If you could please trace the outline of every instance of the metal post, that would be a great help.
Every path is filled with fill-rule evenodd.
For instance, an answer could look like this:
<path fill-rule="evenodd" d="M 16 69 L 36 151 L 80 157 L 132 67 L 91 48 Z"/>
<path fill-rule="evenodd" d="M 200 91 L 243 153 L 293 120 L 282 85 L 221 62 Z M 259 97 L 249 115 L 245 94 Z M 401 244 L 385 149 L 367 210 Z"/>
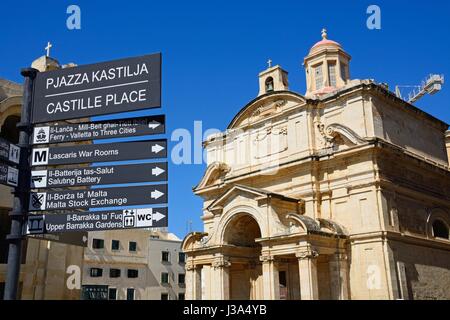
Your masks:
<path fill-rule="evenodd" d="M 21 261 L 21 252 L 23 236 L 23 227 L 28 211 L 28 207 L 30 188 L 30 171 L 29 158 L 31 150 L 30 144 L 31 124 L 32 97 L 34 81 L 38 71 L 33 68 L 26 68 L 21 70 L 21 75 L 25 77 L 23 92 L 23 103 L 21 113 L 21 121 L 17 125 L 20 132 L 18 145 L 21 149 L 19 167 L 19 176 L 18 187 L 15 188 L 14 195 L 13 209 L 9 215 L 11 218 L 11 228 L 10 233 L 7 237 L 9 244 L 7 271 L 7 276 L 5 285 L 4 300 L 13 300 L 17 299 L 17 291 L 19 280 Z"/>

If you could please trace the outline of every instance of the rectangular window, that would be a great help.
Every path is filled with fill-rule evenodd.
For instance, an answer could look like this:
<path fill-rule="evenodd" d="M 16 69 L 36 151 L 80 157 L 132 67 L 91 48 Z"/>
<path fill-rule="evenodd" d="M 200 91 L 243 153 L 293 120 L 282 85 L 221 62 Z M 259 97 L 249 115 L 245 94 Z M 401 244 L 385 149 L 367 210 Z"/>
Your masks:
<path fill-rule="evenodd" d="M 186 257 L 185 258 L 185 253 L 181 252 L 179 252 L 179 256 L 178 257 L 179 263 L 185 263 Z"/>
<path fill-rule="evenodd" d="M 127 273 L 128 278 L 137 278 L 138 276 L 138 270 L 136 269 L 129 269 L 128 268 Z"/>
<path fill-rule="evenodd" d="M 169 274 L 165 272 L 164 272 L 162 273 L 161 274 L 161 284 L 168 284 L 169 282 Z"/>
<path fill-rule="evenodd" d="M 108 291 L 108 299 L 111 300 L 117 300 L 117 289 L 115 288 L 109 288 Z"/>
<path fill-rule="evenodd" d="M 94 238 L 92 241 L 92 248 L 95 249 L 103 249 L 104 247 L 104 240 L 100 239 L 98 239 Z"/>
<path fill-rule="evenodd" d="M 90 268 L 90 276 L 93 277 L 102 277 L 103 269 L 101 268 Z"/>
<path fill-rule="evenodd" d="M 322 64 L 319 65 L 315 67 L 314 67 L 315 85 L 317 91 L 323 87 L 323 77 Z"/>
<path fill-rule="evenodd" d="M 161 293 L 161 300 L 169 300 L 169 296 L 168 293 Z"/>
<path fill-rule="evenodd" d="M 136 252 L 137 250 L 137 243 L 133 241 L 130 241 L 129 244 L 129 251 L 132 252 Z"/>
<path fill-rule="evenodd" d="M 119 250 L 120 246 L 120 241 L 118 240 L 112 240 L 111 245 L 111 250 L 115 250 L 115 251 Z"/>
<path fill-rule="evenodd" d="M 178 284 L 185 284 L 185 274 L 180 273 L 179 275 L 178 273 Z"/>
<path fill-rule="evenodd" d="M 347 73 L 347 65 L 341 63 L 340 65 L 341 71 L 340 69 L 341 73 L 341 77 L 344 82 L 347 81 L 348 76 Z"/>
<path fill-rule="evenodd" d="M 121 270 L 119 269 L 111 268 L 110 271 L 110 278 L 116 278 L 120 277 L 121 273 Z"/>
<path fill-rule="evenodd" d="M 127 288 L 127 300 L 134 300 L 135 298 L 135 289 L 133 288 Z"/>
<path fill-rule="evenodd" d="M 178 296 L 178 300 L 185 300 L 185 294 L 183 293 L 179 293 Z"/>
<path fill-rule="evenodd" d="M 170 260 L 170 253 L 167 251 L 162 251 L 161 256 L 162 263 L 163 262 L 169 262 Z"/>
<path fill-rule="evenodd" d="M 329 85 L 333 87 L 336 87 L 336 63 L 334 62 L 328 62 L 328 67 L 329 81 Z"/>

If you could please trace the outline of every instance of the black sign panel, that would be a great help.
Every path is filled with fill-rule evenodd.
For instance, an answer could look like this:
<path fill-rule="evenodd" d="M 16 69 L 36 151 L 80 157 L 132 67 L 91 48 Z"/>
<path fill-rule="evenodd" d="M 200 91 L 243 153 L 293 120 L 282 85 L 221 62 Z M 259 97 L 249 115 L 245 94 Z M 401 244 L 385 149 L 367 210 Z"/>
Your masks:
<path fill-rule="evenodd" d="M 112 143 L 72 146 L 48 148 L 35 148 L 32 152 L 32 166 L 58 165 L 113 161 L 136 160 L 159 158 L 163 158 L 167 156 L 167 139 L 156 140 L 132 142 Z"/>
<path fill-rule="evenodd" d="M 87 247 L 88 236 L 87 232 L 83 231 L 72 231 L 55 233 L 49 234 L 45 234 L 44 215 L 28 215 L 27 222 L 24 226 L 23 234 L 38 239 L 51 241 L 78 246 Z"/>
<path fill-rule="evenodd" d="M 119 207 L 138 205 L 155 204 L 167 203 L 167 184 L 160 184 L 158 185 L 138 186 L 106 188 L 102 188 L 86 190 L 72 190 L 30 193 L 29 211 L 54 210 L 83 209 L 94 208 Z"/>
<path fill-rule="evenodd" d="M 43 188 L 66 187 L 94 185 L 116 184 L 127 183 L 154 182 L 163 181 L 167 181 L 167 162 L 152 163 L 108 166 L 68 168 L 41 170 L 35 170 L 31 172 L 31 188 Z"/>
<path fill-rule="evenodd" d="M 36 233 L 59 233 L 81 231 L 92 231 L 113 230 L 139 228 L 148 228 L 167 227 L 168 223 L 168 209 L 165 207 L 161 208 L 147 208 L 131 209 L 107 211 L 79 212 L 60 214 L 33 215 L 28 218 L 40 220 L 35 224 L 41 226 L 41 229 L 33 231 Z"/>
<path fill-rule="evenodd" d="M 0 184 L 9 185 L 7 186 L 17 187 L 18 185 L 18 173 L 19 175 L 18 169 L 9 166 L 4 164 L 0 164 Z"/>
<path fill-rule="evenodd" d="M 161 54 L 154 54 L 144 56 L 61 69 L 46 72 L 38 73 L 35 82 L 33 101 L 33 123 L 52 122 L 52 121 L 87 117 L 121 112 L 160 107 L 161 103 Z"/>
<path fill-rule="evenodd" d="M 20 156 L 20 148 L 17 146 L 2 138 L 0 138 L 0 160 L 11 163 L 15 164 L 19 164 Z"/>
<path fill-rule="evenodd" d="M 42 126 L 36 126 L 33 131 L 33 144 L 49 144 L 100 139 L 117 138 L 140 136 L 146 135 L 161 134 L 165 133 L 165 115 L 158 115 L 156 116 L 140 117 L 128 119 L 114 120 L 95 122 L 71 124 Z"/>

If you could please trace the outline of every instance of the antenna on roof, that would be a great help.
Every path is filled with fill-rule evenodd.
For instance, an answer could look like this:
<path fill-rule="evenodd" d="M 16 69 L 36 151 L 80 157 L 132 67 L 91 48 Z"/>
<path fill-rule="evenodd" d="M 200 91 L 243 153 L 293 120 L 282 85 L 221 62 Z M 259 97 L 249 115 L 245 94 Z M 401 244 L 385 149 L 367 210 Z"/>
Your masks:
<path fill-rule="evenodd" d="M 410 92 L 409 92 L 407 101 L 410 103 L 414 103 L 427 94 L 433 95 L 440 91 L 444 82 L 444 75 L 431 74 L 419 85 L 412 86 L 410 85 L 397 85 L 395 88 L 395 92 L 397 97 L 403 99 L 400 88 L 415 88 Z"/>

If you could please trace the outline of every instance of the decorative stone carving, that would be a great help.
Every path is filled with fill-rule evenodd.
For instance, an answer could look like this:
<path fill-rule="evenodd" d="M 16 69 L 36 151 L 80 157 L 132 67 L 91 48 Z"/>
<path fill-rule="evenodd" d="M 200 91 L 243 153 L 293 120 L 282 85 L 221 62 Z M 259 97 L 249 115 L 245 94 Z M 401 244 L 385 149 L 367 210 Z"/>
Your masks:
<path fill-rule="evenodd" d="M 343 125 L 335 123 L 331 124 L 327 126 L 320 121 L 316 121 L 316 125 L 318 130 L 322 137 L 322 148 L 335 148 L 335 143 L 336 137 L 340 135 L 341 136 L 355 145 L 361 144 L 365 142 L 365 140 L 359 136 L 359 135 L 349 128 Z"/>
<path fill-rule="evenodd" d="M 272 255 L 263 255 L 261 256 L 260 257 L 260 261 L 264 263 L 266 263 L 273 262 L 275 259 L 276 258 Z"/>
<path fill-rule="evenodd" d="M 226 268 L 231 266 L 231 262 L 229 262 L 228 258 L 223 256 L 215 258 L 212 264 L 212 266 L 214 269 L 221 268 Z"/>
<path fill-rule="evenodd" d="M 287 104 L 287 100 L 281 99 L 270 103 L 259 106 L 252 114 L 251 117 L 252 118 L 256 119 L 268 116 L 272 114 L 280 112 L 282 107 Z"/>
<path fill-rule="evenodd" d="M 187 271 L 191 271 L 195 270 L 196 266 L 193 261 L 188 261 L 187 263 L 186 261 L 185 267 Z"/>
<path fill-rule="evenodd" d="M 295 254 L 298 259 L 314 259 L 318 257 L 319 256 L 319 252 L 315 249 L 311 248 L 306 248 L 308 249 L 303 249 L 299 251 Z"/>

